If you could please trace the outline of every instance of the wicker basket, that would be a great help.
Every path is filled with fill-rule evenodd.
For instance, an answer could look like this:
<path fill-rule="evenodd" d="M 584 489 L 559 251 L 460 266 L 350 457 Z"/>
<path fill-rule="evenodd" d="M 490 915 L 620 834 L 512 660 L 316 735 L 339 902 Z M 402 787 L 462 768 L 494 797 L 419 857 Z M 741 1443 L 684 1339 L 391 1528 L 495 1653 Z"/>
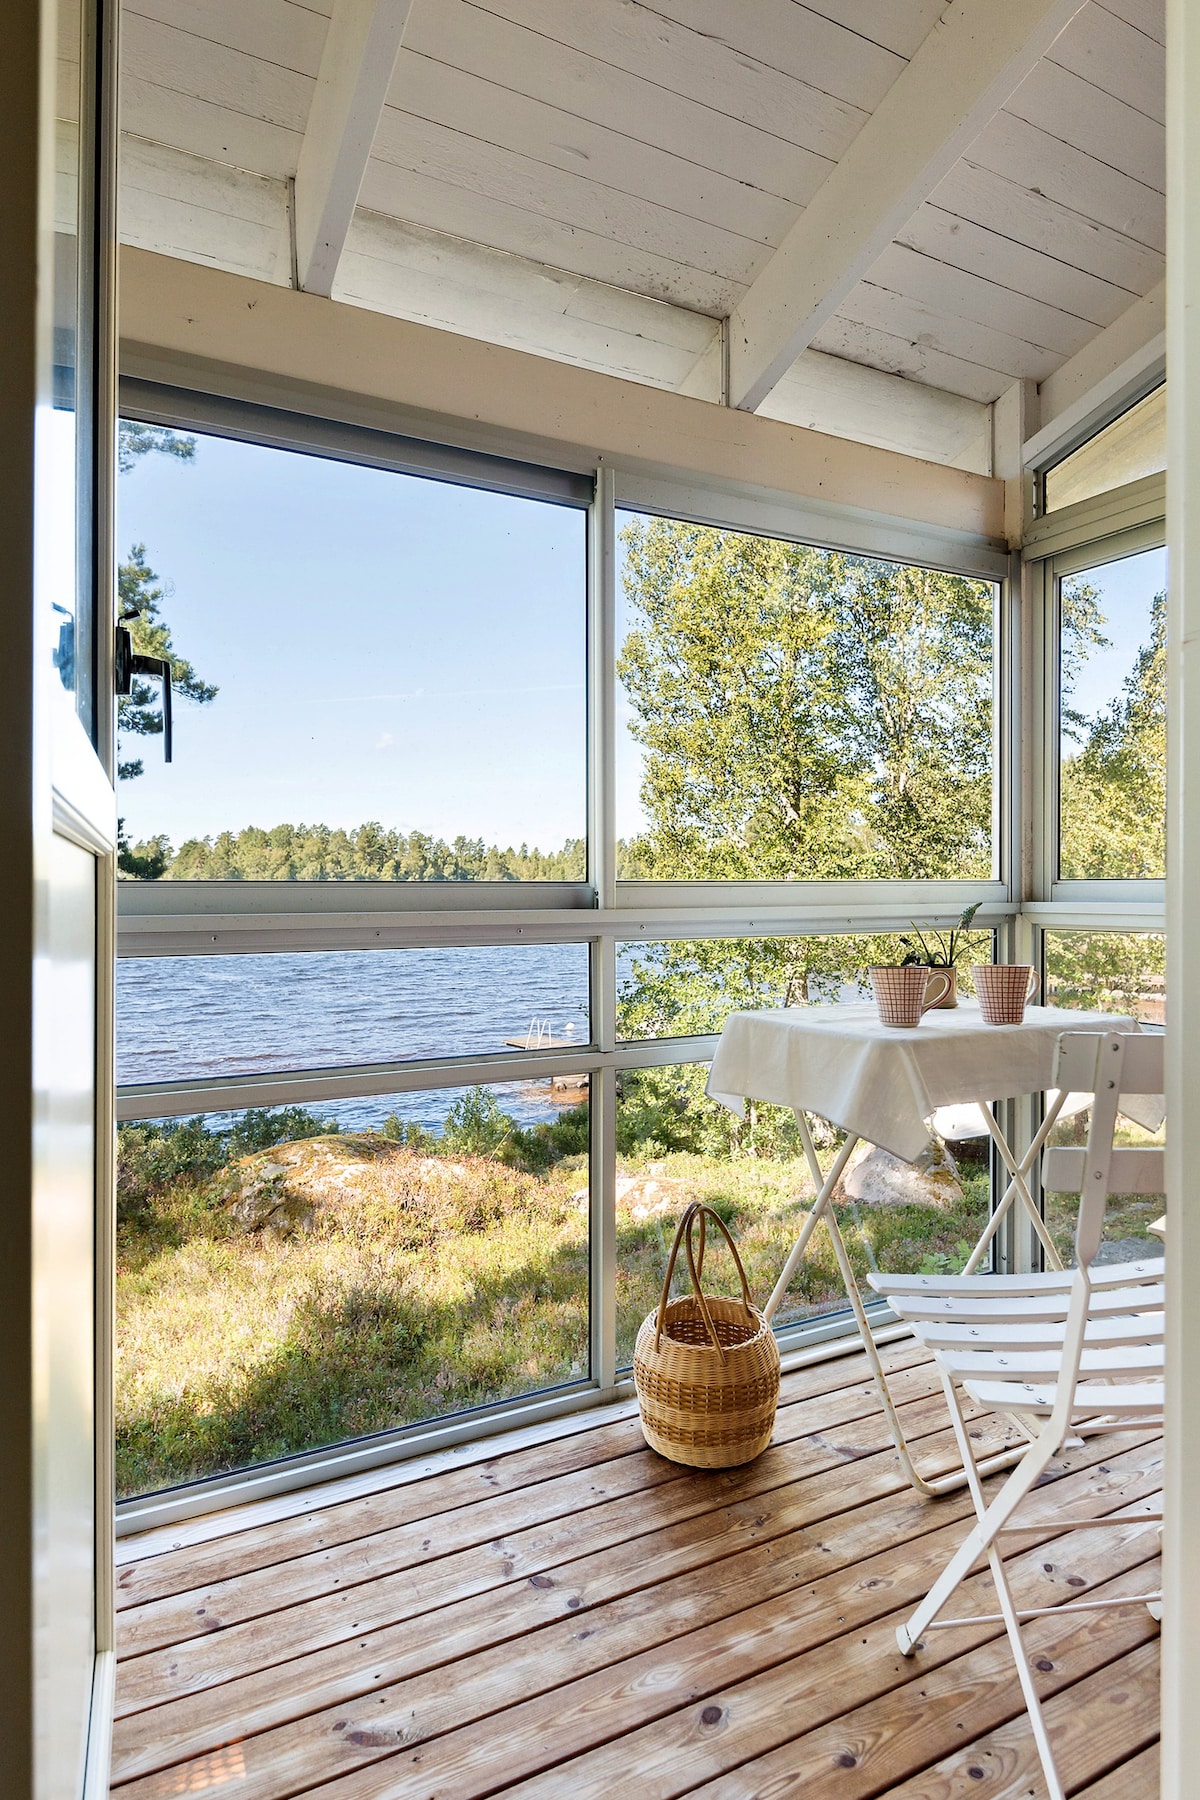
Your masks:
<path fill-rule="evenodd" d="M 643 1431 L 649 1445 L 671 1461 L 701 1468 L 726 1468 L 749 1462 L 765 1449 L 772 1435 L 780 1382 L 780 1358 L 774 1334 L 761 1313 L 751 1304 L 744 1267 L 724 1222 L 712 1209 L 698 1202 L 689 1206 L 681 1218 L 670 1256 L 658 1308 L 642 1323 L 634 1351 L 634 1375 Z M 732 1250 L 743 1295 L 737 1300 L 704 1296 L 702 1281 L 707 1222 L 711 1218 Z M 669 1300 L 670 1284 L 681 1243 L 685 1243 L 693 1294 Z M 692 1238 L 699 1225 L 698 1255 Z"/>

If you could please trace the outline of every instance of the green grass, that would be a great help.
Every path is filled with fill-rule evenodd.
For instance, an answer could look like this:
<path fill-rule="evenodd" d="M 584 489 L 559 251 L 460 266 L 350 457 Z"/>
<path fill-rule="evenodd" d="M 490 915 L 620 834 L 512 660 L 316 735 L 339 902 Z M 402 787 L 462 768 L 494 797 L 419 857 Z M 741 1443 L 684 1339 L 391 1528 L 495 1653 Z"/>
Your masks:
<path fill-rule="evenodd" d="M 302 1115 L 248 1115 L 231 1133 L 205 1133 L 201 1125 L 123 1130 L 118 1237 L 118 1492 L 130 1495 L 587 1377 L 589 1247 L 584 1108 L 525 1134 L 474 1095 L 442 1140 L 396 1126 L 389 1134 L 339 1134 Z M 754 1299 L 763 1303 L 812 1200 L 804 1164 L 778 1146 L 773 1154 L 664 1149 L 659 1137 L 623 1154 L 620 1175 L 652 1181 L 660 1216 L 635 1219 L 628 1200 L 618 1206 L 618 1351 L 628 1365 L 640 1320 L 656 1305 L 678 1216 L 692 1198 L 710 1202 L 740 1245 Z M 855 1270 L 960 1266 L 987 1213 L 987 1171 L 967 1165 L 964 1202 L 956 1206 L 841 1206 L 839 1215 Z M 828 1236 L 819 1230 L 780 1320 L 845 1305 Z M 717 1242 L 704 1277 L 714 1292 L 736 1292 L 731 1259 Z M 282 1130 L 300 1134 L 287 1143 L 260 1149 Z M 246 1216 L 247 1204 L 262 1215 L 281 1205 L 270 1224 Z M 681 1258 L 675 1291 L 688 1281 Z"/>

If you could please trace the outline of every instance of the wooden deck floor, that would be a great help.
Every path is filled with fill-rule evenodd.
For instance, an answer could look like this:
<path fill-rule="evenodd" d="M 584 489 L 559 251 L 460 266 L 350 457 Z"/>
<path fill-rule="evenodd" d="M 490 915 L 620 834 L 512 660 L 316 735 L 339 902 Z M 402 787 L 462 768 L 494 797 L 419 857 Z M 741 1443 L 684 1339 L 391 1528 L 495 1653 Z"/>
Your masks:
<path fill-rule="evenodd" d="M 1006 1644 L 992 1625 L 939 1633 L 909 1662 L 897 1655 L 893 1631 L 959 1541 L 968 1509 L 960 1495 L 923 1503 L 902 1482 L 860 1354 L 787 1374 L 774 1444 L 744 1472 L 686 1473 L 645 1449 L 635 1417 L 622 1417 L 539 1445 L 493 1444 L 436 1474 L 379 1473 L 330 1495 L 311 1489 L 284 1519 L 256 1513 L 235 1532 L 200 1522 L 122 1545 L 120 1663 L 112 1790 L 122 1800 L 205 1794 L 216 1800 L 399 1800 L 499 1794 L 574 1800 L 605 1796 L 860 1800 L 885 1793 L 910 1800 L 1039 1795 L 1043 1791 Z M 1158 1631 L 1143 1607 L 1042 1619 L 1028 1628 L 1068 1791 L 1095 1800 L 1150 1800 L 1157 1795 Z M 1026 1605 L 1144 1592 L 1157 1582 L 1157 1532 L 1141 1520 L 1161 1483 L 1158 1439 L 1102 1438 L 1063 1458 L 1057 1491 L 1078 1511 L 1129 1513 L 1130 1526 L 1010 1539 L 1018 1593 Z M 931 1464 L 949 1466 L 952 1445 L 931 1371 L 911 1344 L 886 1351 L 907 1426 Z M 974 1576 L 957 1611 L 995 1609 L 987 1575 Z M 981 1443 L 999 1435 L 995 1420 L 978 1420 Z"/>

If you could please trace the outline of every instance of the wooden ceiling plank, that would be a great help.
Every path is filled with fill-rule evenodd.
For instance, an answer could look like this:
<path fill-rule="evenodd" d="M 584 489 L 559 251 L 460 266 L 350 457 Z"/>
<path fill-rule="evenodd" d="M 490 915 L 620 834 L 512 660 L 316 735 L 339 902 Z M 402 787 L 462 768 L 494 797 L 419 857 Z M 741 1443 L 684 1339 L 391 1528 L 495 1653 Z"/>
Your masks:
<path fill-rule="evenodd" d="M 1104 9 L 1122 19 L 1163 45 L 1166 41 L 1166 11 L 1164 0 L 1102 0 Z"/>
<path fill-rule="evenodd" d="M 549 103 L 591 123 L 680 156 L 802 206 L 832 163 L 843 153 L 867 115 L 794 83 L 790 87 L 786 137 L 654 81 L 647 70 L 631 70 L 606 62 L 466 0 L 439 0 L 435 7 L 416 3 L 406 33 L 401 68 L 409 50 L 483 77 L 512 92 Z"/>
<path fill-rule="evenodd" d="M 232 111 L 201 99 L 168 90 L 127 73 L 122 80 L 122 118 L 127 131 L 133 136 L 159 143 L 166 147 L 233 166 L 272 179 L 285 180 L 294 173 L 303 133 Z"/>
<path fill-rule="evenodd" d="M 832 124 L 859 130 L 867 115 L 864 109 L 822 95 L 786 74 L 730 50 L 724 42 L 684 28 L 647 6 L 623 4 L 623 0 L 589 0 L 589 4 L 564 6 L 561 0 L 471 0 L 473 8 L 506 19 L 606 64 L 640 76 L 673 93 L 680 94 L 786 141 L 805 145 L 811 133 L 814 114 Z M 436 5 L 439 0 L 418 0 L 418 5 Z"/>
<path fill-rule="evenodd" d="M 830 355 L 838 356 L 984 403 L 992 402 L 1010 385 L 1012 378 L 1004 371 L 989 369 L 947 353 L 929 343 L 918 343 L 890 331 L 862 324 L 839 313 L 825 323 L 811 347 Z"/>
<path fill-rule="evenodd" d="M 298 285 L 307 292 L 330 294 L 386 99 L 412 0 L 337 0 L 330 22 L 295 178 L 295 253 Z"/>
<path fill-rule="evenodd" d="M 806 351 L 764 402 L 760 415 L 952 466 L 991 474 L 991 406 L 810 348 Z"/>
<path fill-rule="evenodd" d="M 807 8 L 909 60 L 945 10 L 946 0 L 908 0 L 906 5 L 894 0 L 806 0 Z"/>
<path fill-rule="evenodd" d="M 123 25 L 133 18 L 144 17 L 273 65 L 316 78 L 328 25 L 321 15 L 284 0 L 256 0 L 249 6 L 242 0 L 129 0 L 122 8 Z"/>
<path fill-rule="evenodd" d="M 151 19 L 134 15 L 124 21 L 122 32 L 122 73 L 162 87 L 166 92 L 183 94 L 293 130 L 303 130 L 314 87 L 313 79 L 207 40 L 200 39 Z"/>
<path fill-rule="evenodd" d="M 391 314 L 674 389 L 717 328 L 714 320 L 522 259 L 369 213 L 360 208 L 347 242 L 334 296 Z"/>
<path fill-rule="evenodd" d="M 514 93 L 480 77 L 405 50 L 401 55 L 396 79 L 404 114 L 461 134 L 466 140 L 521 157 L 627 195 L 634 200 L 662 205 L 683 216 L 769 244 L 779 240 L 795 216 L 795 207 L 779 197 L 665 151 L 578 118 L 560 108 Z M 830 165 L 814 159 L 810 192 L 816 189 Z"/>
<path fill-rule="evenodd" d="M 125 136 L 121 148 L 122 184 L 121 230 L 124 243 L 284 286 L 288 278 L 286 191 L 284 184 Z"/>
<path fill-rule="evenodd" d="M 1098 4 L 1089 4 L 1055 44 L 1049 58 L 1080 75 L 1105 93 L 1130 105 L 1161 124 L 1165 123 L 1166 78 L 1164 45 Z"/>
<path fill-rule="evenodd" d="M 915 344 L 929 343 L 967 363 L 989 370 L 999 369 L 1009 379 L 1044 380 L 1063 359 L 1060 355 L 989 326 L 960 318 L 952 312 L 911 300 L 904 295 L 865 280 L 857 284 L 839 309 L 839 315 L 864 325 L 902 335 Z"/>
<path fill-rule="evenodd" d="M 965 161 L 986 168 L 1059 203 L 1082 218 L 1101 224 L 1160 252 L 1165 248 L 1165 209 L 1164 196 L 1007 112 L 1000 112 L 969 148 Z"/>
<path fill-rule="evenodd" d="M 894 82 L 872 116 L 738 306 L 729 327 L 730 401 L 752 411 L 832 314 L 1042 54 L 1078 8 L 1079 0 L 1013 0 L 1001 9 L 988 0 L 955 0 L 920 50 Z"/>
<path fill-rule="evenodd" d="M 360 196 L 361 207 L 472 241 L 485 247 L 521 256 L 719 318 L 729 310 L 742 286 L 729 278 L 673 262 L 659 253 L 633 247 L 510 202 L 502 201 L 456 183 L 371 158 Z"/>
<path fill-rule="evenodd" d="M 1163 276 L 1163 254 L 1119 232 L 1085 219 L 1044 194 L 964 159 L 933 192 L 930 203 L 952 215 L 978 224 L 1016 242 L 1135 293 L 1143 292 Z"/>
<path fill-rule="evenodd" d="M 745 282 L 770 254 L 770 245 L 746 235 L 699 221 L 661 204 L 608 187 L 574 171 L 562 170 L 386 106 L 374 144 L 372 163 L 381 162 L 468 188 L 491 201 L 517 205 L 560 222 L 655 254 L 667 260 L 703 269 L 735 282 Z"/>
<path fill-rule="evenodd" d="M 872 267 L 865 279 L 872 285 L 895 292 L 934 311 L 946 311 L 964 322 L 985 325 L 1063 357 L 1072 356 L 1093 333 L 1093 324 L 1064 310 L 1018 294 L 1002 284 L 962 270 L 900 244 L 893 244 Z"/>
<path fill-rule="evenodd" d="M 802 0 L 757 0 L 754 6 L 730 6 L 727 0 L 655 0 L 654 12 L 701 34 L 710 41 L 724 44 L 738 59 L 750 58 L 869 113 L 874 111 L 901 71 L 904 60 L 858 32 L 847 29 L 805 6 Z"/>
<path fill-rule="evenodd" d="M 931 201 L 925 203 L 898 235 L 897 242 L 1033 299 L 1038 299 L 1102 327 L 1120 314 L 1134 296 L 1129 290 L 1018 242 L 972 220 L 956 216 Z"/>
<path fill-rule="evenodd" d="M 1099 90 L 1079 75 L 1048 59 L 1042 60 L 1008 102 L 1004 110 L 1159 192 L 1165 192 L 1165 131 L 1156 121 Z"/>

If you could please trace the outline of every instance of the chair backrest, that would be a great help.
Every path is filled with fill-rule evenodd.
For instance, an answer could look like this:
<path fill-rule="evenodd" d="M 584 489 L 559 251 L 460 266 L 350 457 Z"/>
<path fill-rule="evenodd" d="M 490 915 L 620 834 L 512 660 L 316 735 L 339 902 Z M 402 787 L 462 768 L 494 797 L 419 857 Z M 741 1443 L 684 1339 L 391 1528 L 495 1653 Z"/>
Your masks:
<path fill-rule="evenodd" d="M 1054 1147 L 1043 1153 L 1043 1185 L 1048 1191 L 1081 1194 L 1076 1233 L 1076 1268 L 1086 1271 L 1098 1253 L 1108 1194 L 1162 1194 L 1165 1184 L 1165 1153 L 1161 1147 L 1134 1148 L 1114 1147 L 1113 1139 L 1122 1095 L 1158 1095 L 1164 1090 L 1164 1038 L 1132 1033 L 1067 1032 L 1057 1042 L 1054 1082 L 1058 1088 L 1093 1094 L 1087 1143 L 1085 1148 Z"/>

